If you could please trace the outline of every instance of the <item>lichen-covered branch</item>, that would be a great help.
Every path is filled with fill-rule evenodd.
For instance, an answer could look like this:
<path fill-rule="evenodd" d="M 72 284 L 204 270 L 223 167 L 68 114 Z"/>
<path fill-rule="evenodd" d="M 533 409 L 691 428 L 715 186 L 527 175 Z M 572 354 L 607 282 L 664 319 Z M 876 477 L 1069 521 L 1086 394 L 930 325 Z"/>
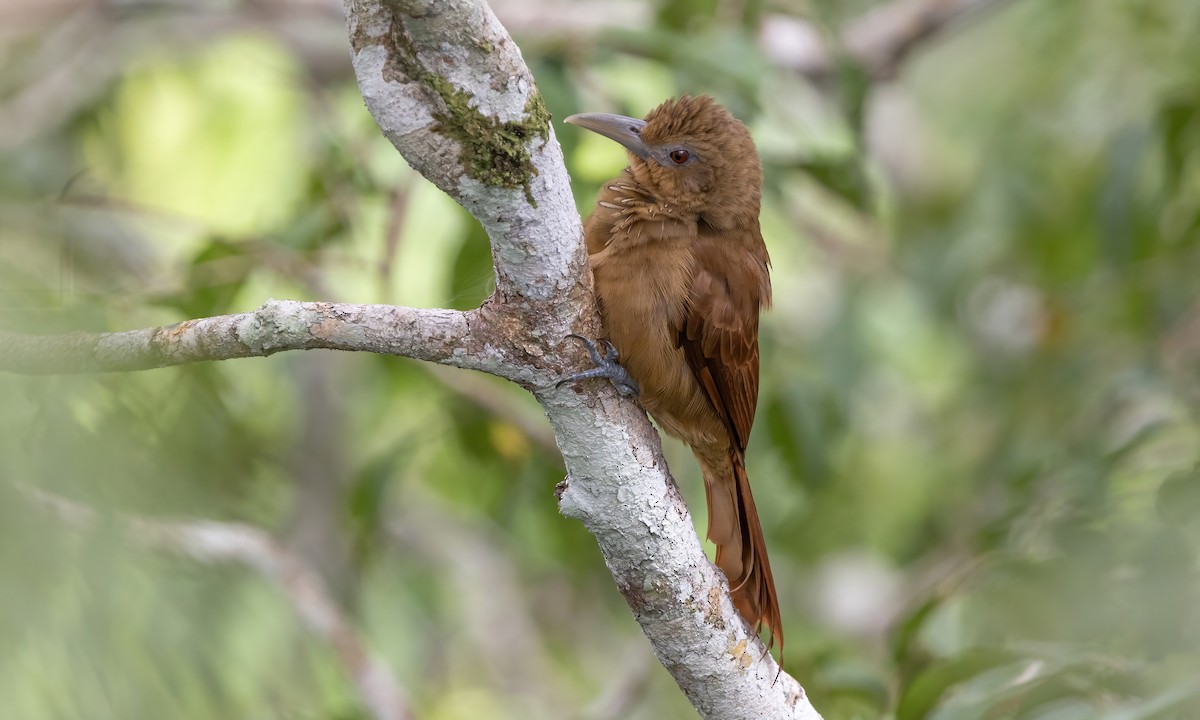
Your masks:
<path fill-rule="evenodd" d="M 515 44 L 482 0 L 443 2 L 411 0 L 345 0 L 358 84 L 376 121 L 407 161 L 466 207 L 489 231 L 497 273 L 497 301 L 510 309 L 529 334 L 523 354 L 532 361 L 529 382 L 551 422 L 569 474 L 559 491 L 561 511 L 582 521 L 595 536 L 609 568 L 656 653 L 703 717 L 727 720 L 771 718 L 819 718 L 798 683 L 779 669 L 733 608 L 723 576 L 709 563 L 663 458 L 659 438 L 642 411 L 603 383 L 558 390 L 553 383 L 570 364 L 584 361 L 580 351 L 562 340 L 570 330 L 595 336 L 598 324 L 579 224 L 559 148 L 536 97 L 536 89 Z M 506 173 L 494 174 L 476 163 L 505 147 Z"/>
<path fill-rule="evenodd" d="M 375 720 L 410 720 L 412 716 L 405 693 L 386 661 L 370 652 L 328 590 L 318 573 L 307 562 L 283 549 L 271 536 L 261 529 L 241 524 L 206 521 L 163 521 L 134 516 L 120 516 L 122 527 L 131 541 L 147 548 L 177 553 L 202 563 L 235 562 L 254 569 L 281 589 L 308 630 L 330 646 L 346 674 L 352 679 L 364 707 Z M 97 512 L 91 508 L 52 494 L 28 488 L 19 488 L 29 500 L 75 530 L 85 532 L 95 525 Z"/>
<path fill-rule="evenodd" d="M 413 0 L 376 1 L 346 0 L 346 7 L 355 73 L 366 104 L 382 130 L 410 164 L 474 215 L 489 233 L 497 272 L 497 296 L 505 301 L 524 300 L 564 307 L 560 300 L 580 295 L 577 286 L 587 262 L 579 237 L 583 234 L 560 151 L 543 101 L 515 43 L 484 2 Z M 559 325 L 573 318 L 559 317 Z"/>
<path fill-rule="evenodd" d="M 477 313 L 389 306 L 270 300 L 253 312 L 183 321 L 170 326 L 109 333 L 77 333 L 61 335 L 24 335 L 0 331 L 0 371 L 28 374 L 56 374 L 132 371 L 207 361 L 249 357 L 262 357 L 286 350 L 329 349 L 365 351 L 411 357 L 456 366 L 483 370 L 507 377 L 512 376 L 512 363 L 494 348 L 488 349 L 486 326 Z"/>
<path fill-rule="evenodd" d="M 554 381 L 586 360 L 581 350 L 564 339 L 570 331 L 595 337 L 601 332 L 578 216 L 554 130 L 519 50 L 483 0 L 345 0 L 354 69 L 368 108 L 385 134 L 410 164 L 467 208 L 489 233 L 497 279 L 497 293 L 478 310 L 467 312 L 321 303 L 270 302 L 252 313 L 187 321 L 175 326 L 108 334 L 52 337 L 0 334 L 0 370 L 34 373 L 120 371 L 238 357 L 263 356 L 289 349 L 331 348 L 395 354 L 495 373 L 532 390 L 546 411 L 569 473 L 558 492 L 562 513 L 580 520 L 596 538 L 610 572 L 659 658 L 703 717 L 727 720 L 770 718 L 819 718 L 797 681 L 779 669 L 731 605 L 724 577 L 709 563 L 664 461 L 657 434 L 639 407 L 602 382 L 558 389 Z"/>

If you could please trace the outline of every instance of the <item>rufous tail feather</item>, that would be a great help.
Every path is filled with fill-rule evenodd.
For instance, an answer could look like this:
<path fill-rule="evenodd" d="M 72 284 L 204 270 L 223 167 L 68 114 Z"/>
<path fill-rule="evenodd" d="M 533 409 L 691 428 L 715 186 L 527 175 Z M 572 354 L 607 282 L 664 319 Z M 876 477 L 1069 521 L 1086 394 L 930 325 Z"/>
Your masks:
<path fill-rule="evenodd" d="M 781 665 L 784 639 L 779 605 L 761 526 L 741 453 L 732 449 L 729 454 L 732 477 L 706 477 L 706 487 L 710 518 L 708 536 L 716 545 L 716 564 L 728 577 L 731 598 L 742 616 L 757 633 L 765 624 L 770 634 L 769 648 L 778 643 Z"/>

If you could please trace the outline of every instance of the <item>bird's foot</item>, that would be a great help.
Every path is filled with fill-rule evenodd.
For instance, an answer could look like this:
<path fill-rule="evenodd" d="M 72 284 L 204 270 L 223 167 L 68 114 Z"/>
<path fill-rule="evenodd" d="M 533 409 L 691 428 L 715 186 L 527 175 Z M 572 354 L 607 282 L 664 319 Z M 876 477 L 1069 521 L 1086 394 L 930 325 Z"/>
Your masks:
<path fill-rule="evenodd" d="M 606 339 L 599 340 L 605 347 L 606 353 L 602 355 L 596 342 L 576 334 L 566 336 L 577 340 L 585 346 L 595 367 L 591 369 L 570 375 L 558 381 L 555 387 L 560 387 L 564 384 L 590 378 L 607 378 L 621 395 L 635 398 L 640 392 L 640 388 L 624 367 L 618 363 L 619 354 L 616 348 Z"/>

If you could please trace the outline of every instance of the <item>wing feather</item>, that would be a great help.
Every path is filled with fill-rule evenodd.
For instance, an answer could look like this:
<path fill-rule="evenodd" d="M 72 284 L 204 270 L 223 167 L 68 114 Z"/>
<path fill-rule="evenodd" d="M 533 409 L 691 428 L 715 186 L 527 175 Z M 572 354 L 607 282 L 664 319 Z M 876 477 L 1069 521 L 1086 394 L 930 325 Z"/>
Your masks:
<path fill-rule="evenodd" d="M 738 450 L 745 451 L 756 411 L 759 379 L 759 355 L 757 339 L 760 307 L 764 304 L 765 264 L 744 254 L 740 268 L 727 263 L 738 261 L 725 252 L 697 252 L 696 267 L 685 319 L 677 337 L 690 368 L 730 434 L 731 440 Z M 740 270 L 735 276 L 741 281 L 730 283 L 729 273 Z"/>

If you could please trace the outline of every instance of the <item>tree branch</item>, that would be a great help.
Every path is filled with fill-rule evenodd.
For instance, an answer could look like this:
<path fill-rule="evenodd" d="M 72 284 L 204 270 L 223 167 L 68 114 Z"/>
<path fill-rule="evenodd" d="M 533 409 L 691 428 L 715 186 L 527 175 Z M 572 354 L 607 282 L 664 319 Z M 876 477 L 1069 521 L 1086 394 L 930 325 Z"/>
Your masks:
<path fill-rule="evenodd" d="M 832 46 L 812 24 L 792 17 L 775 15 L 768 18 L 761 29 L 760 40 L 767 54 L 776 65 L 794 70 L 805 76 L 819 80 L 828 77 L 836 70 L 839 54 L 843 53 L 863 68 L 871 79 L 884 80 L 893 77 L 907 56 L 925 41 L 939 35 L 967 17 L 998 6 L 1010 0 L 895 0 L 875 8 L 847 24 L 838 35 L 837 46 Z"/>
<path fill-rule="evenodd" d="M 512 363 L 503 354 L 486 346 L 488 326 L 478 318 L 478 311 L 431 310 L 389 306 L 270 300 L 253 312 L 189 320 L 168 326 L 112 333 L 77 333 L 65 335 L 24 335 L 0 331 L 0 370 L 28 374 L 54 374 L 132 371 L 206 361 L 268 356 L 285 350 L 331 349 L 364 351 L 403 356 L 510 376 Z"/>
<path fill-rule="evenodd" d="M 574 308 L 561 302 L 566 297 L 580 297 L 579 286 L 587 268 L 580 223 L 562 157 L 544 103 L 515 43 L 484 2 L 466 1 L 448 3 L 437 0 L 345 0 L 355 74 L 367 106 L 387 138 L 414 168 L 462 205 L 483 225 L 491 241 L 497 276 L 497 298 L 507 302 L 519 299 L 543 303 L 554 300 L 552 307 L 564 312 L 554 325 L 565 328 L 574 318 Z"/>
<path fill-rule="evenodd" d="M 582 364 L 582 354 L 561 341 L 567 332 L 595 335 L 599 327 L 580 227 L 559 147 L 519 50 L 482 0 L 345 0 L 356 75 L 368 108 L 385 134 L 414 167 L 466 207 L 489 231 L 497 275 L 495 302 L 501 302 L 526 324 L 531 387 L 547 412 L 569 473 L 559 489 L 560 511 L 581 521 L 596 538 L 612 574 L 659 658 L 704 718 L 819 718 L 796 680 L 783 674 L 731 605 L 724 577 L 707 560 L 689 514 L 666 467 L 658 437 L 642 410 L 605 384 L 557 390 L 553 382 L 566 369 L 556 357 Z M 490 171 L 484 159 L 499 163 L 500 174 Z"/>
<path fill-rule="evenodd" d="M 561 152 L 539 94 L 515 44 L 482 0 L 345 0 L 355 73 L 368 108 L 383 131 L 410 164 L 467 208 L 488 231 L 497 278 L 496 294 L 478 310 L 466 313 L 373 306 L 270 302 L 253 313 L 185 322 L 173 327 L 104 335 L 58 338 L 0 335 L 0 368 L 25 372 L 115 371 L 322 347 L 396 354 L 495 373 L 531 389 L 546 411 L 569 473 L 558 492 L 562 513 L 580 520 L 596 539 L 611 573 L 659 658 L 703 717 L 725 720 L 820 717 L 797 682 L 778 667 L 732 606 L 724 576 L 706 559 L 691 518 L 668 471 L 658 436 L 640 408 L 604 383 L 558 390 L 554 380 L 585 362 L 583 351 L 563 339 L 570 331 L 595 337 L 601 332 L 582 235 Z"/>
<path fill-rule="evenodd" d="M 490 683 L 495 692 L 522 697 L 526 717 L 559 717 L 575 715 L 563 706 L 554 689 L 545 683 L 555 661 L 550 657 L 534 620 L 528 589 L 522 585 L 520 574 L 511 557 L 503 531 L 475 517 L 468 523 L 446 508 L 438 498 L 406 490 L 396 505 L 413 510 L 398 510 L 387 520 L 387 533 L 402 553 L 419 556 L 432 567 L 440 568 L 454 590 L 447 595 L 447 604 L 455 618 L 456 632 L 461 632 L 470 646 L 469 654 L 484 669 L 476 683 Z"/>
<path fill-rule="evenodd" d="M 329 644 L 343 669 L 355 685 L 361 702 L 375 720 L 408 720 L 412 719 L 405 693 L 386 662 L 369 651 L 332 597 L 320 576 L 305 560 L 284 550 L 273 538 L 261 529 L 241 524 L 206 521 L 169 522 L 122 514 L 120 522 L 132 541 L 146 548 L 169 551 L 202 563 L 235 562 L 254 569 L 281 589 L 308 630 Z M 78 531 L 87 531 L 95 525 L 97 512 L 89 507 L 46 492 L 19 486 L 19 490 L 37 506 Z"/>

